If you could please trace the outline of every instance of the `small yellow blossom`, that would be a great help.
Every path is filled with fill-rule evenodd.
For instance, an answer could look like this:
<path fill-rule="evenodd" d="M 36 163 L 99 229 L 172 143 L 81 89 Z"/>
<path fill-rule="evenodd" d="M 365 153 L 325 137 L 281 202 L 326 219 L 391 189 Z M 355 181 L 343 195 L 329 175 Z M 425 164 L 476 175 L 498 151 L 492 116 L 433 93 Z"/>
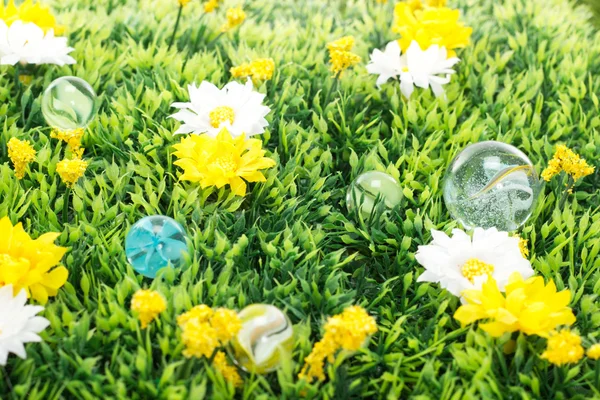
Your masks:
<path fill-rule="evenodd" d="M 244 22 L 246 18 L 246 14 L 240 6 L 235 8 L 231 8 L 227 10 L 226 15 L 227 21 L 225 25 L 223 26 L 222 31 L 225 32 L 235 27 L 240 25 Z"/>
<path fill-rule="evenodd" d="M 208 134 L 196 135 L 191 135 L 183 138 L 180 143 L 174 146 L 177 151 L 173 154 L 180 159 L 173 163 L 182 168 L 184 172 L 180 179 L 199 183 L 202 188 L 213 186 L 220 188 L 228 184 L 237 196 L 244 196 L 246 192 L 246 181 L 251 182 L 265 181 L 266 179 L 260 170 L 275 166 L 275 161 L 264 156 L 265 152 L 262 148 L 262 142 L 257 139 L 245 139 L 244 134 L 234 139 L 227 129 L 223 129 L 215 139 Z"/>
<path fill-rule="evenodd" d="M 183 328 L 187 322 L 192 319 L 196 319 L 200 322 L 208 322 L 212 316 L 214 312 L 211 308 L 205 305 L 199 305 L 194 307 L 189 311 L 177 317 L 177 322 L 179 326 Z"/>
<path fill-rule="evenodd" d="M 557 333 L 555 332 L 548 337 L 547 349 L 542 353 L 541 357 L 547 360 L 551 363 L 559 366 L 564 364 L 577 363 L 584 355 L 584 350 L 581 344 L 581 340 L 580 336 L 568 330 L 563 330 Z"/>
<path fill-rule="evenodd" d="M 387 4 L 388 0 L 376 0 L 377 3 L 382 4 Z"/>
<path fill-rule="evenodd" d="M 472 28 L 464 26 L 459 20 L 460 15 L 459 11 L 443 7 L 438 8 L 430 7 L 420 10 L 415 10 L 412 4 L 401 2 L 396 5 L 394 12 L 395 20 L 393 31 L 400 34 L 399 44 L 403 52 L 406 51 L 413 40 L 417 41 L 422 49 L 427 49 L 433 44 L 444 46 L 448 51 L 448 58 L 457 56 L 454 49 L 464 47 L 468 44 L 472 32 Z"/>
<path fill-rule="evenodd" d="M 144 329 L 161 313 L 166 310 L 167 305 L 165 299 L 159 292 L 150 290 L 138 290 L 133 296 L 131 303 L 131 310 L 137 313 L 141 324 L 142 329 Z"/>
<path fill-rule="evenodd" d="M 182 7 L 186 6 L 191 0 L 178 0 L 179 5 Z"/>
<path fill-rule="evenodd" d="M 224 308 L 219 308 L 214 310 L 205 305 L 199 305 L 194 307 L 189 311 L 177 317 L 177 324 L 183 329 L 185 329 L 186 324 L 193 320 L 203 323 L 208 323 L 214 330 L 217 339 L 224 344 L 228 342 L 238 333 L 241 328 L 241 321 L 238 316 L 237 312 Z"/>
<path fill-rule="evenodd" d="M 324 327 L 325 332 L 322 340 L 316 343 L 311 352 L 305 359 L 305 363 L 298 377 L 310 381 L 316 378 L 321 381 L 325 379 L 324 368 L 324 364 L 326 360 L 331 363 L 333 362 L 337 351 L 341 349 L 349 351 L 355 351 L 364 346 L 367 339 L 378 330 L 377 325 L 374 318 L 367 313 L 362 307 L 356 306 L 346 308 L 342 314 L 329 318 Z"/>
<path fill-rule="evenodd" d="M 13 137 L 7 142 L 8 155 L 13 165 L 17 179 L 23 179 L 27 165 L 35 159 L 36 152 L 31 145 L 29 141 L 22 141 Z"/>
<path fill-rule="evenodd" d="M 327 49 L 331 52 L 332 51 L 351 51 L 354 45 L 355 41 L 355 40 L 353 36 L 346 36 L 328 43 L 327 45 Z"/>
<path fill-rule="evenodd" d="M 270 58 L 265 58 L 263 59 L 257 59 L 249 63 L 244 63 L 239 66 L 230 68 L 230 71 L 233 77 L 240 78 L 251 77 L 254 82 L 270 80 L 272 77 L 275 69 L 275 65 L 274 61 Z"/>
<path fill-rule="evenodd" d="M 205 305 L 199 305 L 194 307 L 189 311 L 177 317 L 177 322 L 183 332 L 182 337 L 186 346 L 186 357 L 194 356 L 199 357 L 203 356 L 210 357 L 212 353 L 218 346 L 227 344 L 239 331 L 242 325 L 237 313 L 232 310 L 221 308 L 214 310 Z M 205 329 L 203 337 L 201 339 L 197 331 Z"/>
<path fill-rule="evenodd" d="M 236 368 L 228 363 L 226 357 L 225 353 L 222 351 L 218 351 L 215 356 L 213 360 L 213 367 L 221 373 L 226 380 L 232 383 L 234 387 L 238 387 L 242 385 L 242 380 Z"/>
<path fill-rule="evenodd" d="M 225 353 L 217 349 L 226 344 L 238 333 L 242 326 L 241 321 L 235 311 L 223 308 L 213 310 L 209 307 L 205 305 L 199 305 L 194 307 L 189 311 L 179 316 L 177 319 L 178 324 L 182 330 L 182 340 L 185 346 L 183 353 L 186 358 L 195 357 L 204 357 L 209 358 L 214 355 L 213 362 L 213 367 L 221 373 L 225 379 L 233 383 L 234 386 L 240 386 L 242 382 L 236 368 L 232 366 L 227 362 Z"/>
<path fill-rule="evenodd" d="M 357 64 L 361 61 L 361 57 L 355 54 L 350 51 L 354 44 L 354 38 L 351 36 L 347 36 L 331 42 L 327 44 L 327 48 L 329 51 L 331 70 L 336 76 L 340 75 L 343 71 Z"/>
<path fill-rule="evenodd" d="M 210 13 L 214 11 L 219 5 L 219 0 L 208 0 L 204 5 L 204 9 L 206 13 Z"/>
<path fill-rule="evenodd" d="M 325 359 L 331 363 L 334 361 L 334 355 L 340 347 L 329 336 L 325 335 L 322 340 L 316 343 L 315 344 L 310 354 L 304 359 L 305 363 L 301 371 L 298 375 L 299 379 L 305 379 L 311 383 L 315 378 L 320 381 L 325 380 L 324 365 L 325 367 Z"/>
<path fill-rule="evenodd" d="M 56 169 L 62 180 L 69 188 L 73 187 L 78 180 L 83 176 L 88 166 L 88 162 L 79 158 L 70 159 L 64 159 L 57 164 Z"/>
<path fill-rule="evenodd" d="M 361 57 L 351 52 L 341 51 L 334 51 L 330 53 L 331 71 L 336 75 L 341 73 L 345 70 L 357 64 L 361 61 Z"/>
<path fill-rule="evenodd" d="M 600 359 L 600 343 L 598 343 L 593 345 L 588 349 L 586 354 L 588 358 L 593 359 L 591 360 L 596 360 Z"/>
<path fill-rule="evenodd" d="M 12 284 L 15 294 L 24 289 L 28 297 L 32 297 L 40 303 L 45 304 L 50 296 L 56 296 L 58 289 L 64 285 L 68 277 L 68 270 L 63 266 L 58 264 L 68 249 L 54 244 L 60 233 L 46 233 L 34 240 L 29 235 L 23 228 L 21 222 L 14 226 L 8 217 L 2 217 L 0 221 L 0 287 Z"/>
<path fill-rule="evenodd" d="M 550 160 L 547 168 L 543 171 L 541 177 L 548 182 L 553 177 L 563 171 L 571 177 L 575 181 L 593 173 L 595 168 L 587 164 L 586 160 L 582 158 L 564 145 L 558 145 L 552 160 Z"/>
<path fill-rule="evenodd" d="M 223 308 L 220 308 L 215 311 L 210 320 L 210 324 L 215 330 L 217 338 L 223 343 L 227 343 L 239 332 L 242 327 L 242 323 L 236 311 Z"/>
<path fill-rule="evenodd" d="M 243 78 L 248 77 L 252 75 L 252 71 L 250 65 L 250 63 L 243 63 L 243 64 L 230 68 L 230 72 L 234 78 Z"/>
<path fill-rule="evenodd" d="M 82 156 L 81 141 L 85 131 L 82 127 L 77 129 L 67 130 L 52 129 L 50 137 L 57 139 L 64 142 L 68 145 L 70 150 L 77 156 Z"/>
<path fill-rule="evenodd" d="M 479 327 L 494 337 L 498 337 L 505 333 L 510 332 L 520 331 L 528 335 L 535 335 L 547 337 L 560 325 L 570 326 L 576 321 L 572 311 L 568 306 L 570 299 L 570 293 L 569 289 L 558 292 L 552 280 L 546 286 L 542 277 L 534 276 L 524 281 L 520 273 L 516 272 L 509 277 L 509 283 L 505 286 L 506 294 L 501 293 L 494 278 L 490 277 L 482 286 L 482 290 L 464 290 L 462 294 L 467 303 L 458 308 L 454 316 L 463 326 L 483 319 L 489 322 L 479 324 Z"/>
<path fill-rule="evenodd" d="M 209 358 L 220 345 L 215 329 L 207 322 L 203 322 L 197 319 L 191 319 L 186 322 L 182 329 L 182 340 L 185 347 L 183 354 L 186 358 L 197 357 L 205 357 Z"/>
<path fill-rule="evenodd" d="M 275 64 L 272 58 L 265 58 L 263 59 L 258 59 L 252 62 L 250 66 L 252 71 L 252 75 L 253 79 L 265 81 L 265 80 L 269 80 L 272 78 L 275 68 Z"/>
<path fill-rule="evenodd" d="M 42 6 L 39 2 L 35 2 L 32 0 L 25 0 L 22 4 L 17 7 L 14 2 L 14 0 L 10 0 L 7 6 L 4 5 L 4 1 L 0 1 L 0 19 L 2 20 L 9 26 L 15 21 L 20 20 L 26 23 L 30 22 L 35 24 L 44 30 L 45 33 L 52 29 L 53 29 L 55 35 L 61 35 L 64 31 L 64 27 L 57 24 L 56 20 L 48 6 Z"/>

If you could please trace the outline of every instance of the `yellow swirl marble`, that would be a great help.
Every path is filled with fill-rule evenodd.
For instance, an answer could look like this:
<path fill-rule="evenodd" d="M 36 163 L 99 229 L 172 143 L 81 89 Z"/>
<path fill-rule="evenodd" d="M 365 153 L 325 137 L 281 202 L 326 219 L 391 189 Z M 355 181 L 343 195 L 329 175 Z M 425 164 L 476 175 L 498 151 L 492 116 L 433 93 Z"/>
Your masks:
<path fill-rule="evenodd" d="M 290 358 L 293 347 L 293 331 L 291 323 L 287 316 L 276 307 L 264 304 L 255 304 L 246 307 L 238 314 L 242 322 L 242 328 L 232 342 L 233 351 L 236 362 L 242 368 L 250 372 L 265 373 L 275 370 L 280 365 L 282 358 Z"/>

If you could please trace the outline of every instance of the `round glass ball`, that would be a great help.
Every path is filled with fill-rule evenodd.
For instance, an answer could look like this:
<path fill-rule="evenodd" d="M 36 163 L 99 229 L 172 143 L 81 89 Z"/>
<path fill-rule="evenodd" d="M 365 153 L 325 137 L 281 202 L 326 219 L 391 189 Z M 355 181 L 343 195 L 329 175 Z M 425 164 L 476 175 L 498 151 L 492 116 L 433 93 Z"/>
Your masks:
<path fill-rule="evenodd" d="M 147 216 L 138 221 L 132 226 L 127 234 L 125 241 L 125 246 L 126 256 L 135 271 L 147 277 L 154 278 L 160 269 L 169 265 L 177 267 L 184 253 L 187 252 L 186 235 L 182 226 L 175 220 L 165 216 L 157 215 L 155 216 Z"/>
<path fill-rule="evenodd" d="M 245 307 L 238 315 L 242 322 L 242 327 L 232 342 L 234 358 L 237 364 L 246 371 L 262 374 L 275 370 L 284 358 L 290 359 L 293 348 L 293 330 L 291 322 L 284 312 L 272 305 L 260 304 L 255 304 Z"/>
<path fill-rule="evenodd" d="M 97 96 L 93 89 L 85 80 L 71 76 L 65 76 L 57 79 L 50 83 L 44 92 L 42 99 L 42 112 L 46 121 L 51 127 L 66 131 L 86 127 L 96 114 L 96 104 Z"/>
<path fill-rule="evenodd" d="M 367 217 L 372 214 L 373 209 L 378 201 L 383 202 L 387 208 L 392 209 L 400 203 L 403 197 L 402 191 L 396 179 L 389 174 L 377 171 L 369 171 L 359 175 L 351 184 L 347 191 L 346 199 L 347 209 L 351 212 L 358 207 L 363 216 Z"/>
<path fill-rule="evenodd" d="M 542 185 L 531 161 L 523 152 L 511 145 L 494 141 L 486 141 L 467 146 L 451 162 L 445 174 L 443 193 L 445 203 L 452 217 L 457 220 L 468 230 L 477 227 L 486 228 L 496 227 L 499 231 L 513 231 L 523 225 L 533 213 Z"/>

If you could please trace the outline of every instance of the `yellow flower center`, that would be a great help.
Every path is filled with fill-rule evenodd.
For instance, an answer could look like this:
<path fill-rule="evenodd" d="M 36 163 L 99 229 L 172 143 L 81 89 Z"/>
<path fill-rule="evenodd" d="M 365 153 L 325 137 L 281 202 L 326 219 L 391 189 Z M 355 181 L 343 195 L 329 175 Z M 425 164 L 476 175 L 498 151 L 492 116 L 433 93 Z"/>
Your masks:
<path fill-rule="evenodd" d="M 529 256 L 528 241 L 527 239 L 519 238 L 519 247 L 521 254 L 524 257 L 522 258 L 526 258 Z"/>
<path fill-rule="evenodd" d="M 235 114 L 233 109 L 228 106 L 219 106 L 212 110 L 209 115 L 211 125 L 215 128 L 219 128 L 223 122 L 229 121 L 230 125 L 234 123 Z"/>
<path fill-rule="evenodd" d="M 21 257 L 17 258 L 12 256 L 9 254 L 0 254 L 0 287 L 9 284 L 18 285 L 21 280 L 27 273 L 30 267 L 27 259 Z"/>
<path fill-rule="evenodd" d="M 493 265 L 485 263 L 480 260 L 475 258 L 471 258 L 465 262 L 461 268 L 462 274 L 472 283 L 474 283 L 474 278 L 483 275 L 487 275 L 489 276 L 493 273 L 494 269 Z"/>
<path fill-rule="evenodd" d="M 407 66 L 403 66 L 402 68 L 402 72 L 408 72 L 409 70 Z"/>
<path fill-rule="evenodd" d="M 224 175 L 226 175 L 235 171 L 237 167 L 237 163 L 234 160 L 233 156 L 230 154 L 224 154 L 219 157 L 215 158 L 211 165 L 221 170 Z"/>
<path fill-rule="evenodd" d="M 23 262 L 28 263 L 27 259 L 21 257 L 17 258 L 14 257 L 9 254 L 0 254 L 0 267 L 14 267 L 23 263 Z"/>

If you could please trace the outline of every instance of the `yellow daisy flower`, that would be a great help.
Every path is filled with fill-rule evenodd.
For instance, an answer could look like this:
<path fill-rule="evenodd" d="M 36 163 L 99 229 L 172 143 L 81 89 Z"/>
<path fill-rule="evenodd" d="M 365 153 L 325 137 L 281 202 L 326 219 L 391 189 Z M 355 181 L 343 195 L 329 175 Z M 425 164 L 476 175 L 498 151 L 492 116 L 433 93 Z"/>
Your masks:
<path fill-rule="evenodd" d="M 237 196 L 244 196 L 246 192 L 246 182 L 259 182 L 267 180 L 260 170 L 275 166 L 275 161 L 264 156 L 266 152 L 262 148 L 262 142 L 257 139 L 246 139 L 243 135 L 235 138 L 224 128 L 215 139 L 207 134 L 197 135 L 191 135 L 182 139 L 180 143 L 173 147 L 177 150 L 174 154 L 179 160 L 173 162 L 185 171 L 179 179 L 199 183 L 203 189 L 210 186 L 222 187 L 228 184 Z"/>
<path fill-rule="evenodd" d="M 570 293 L 568 289 L 558 292 L 553 281 L 545 285 L 542 277 L 536 276 L 524 280 L 518 272 L 513 272 L 505 289 L 505 295 L 501 293 L 495 280 L 492 276 L 483 284 L 481 290 L 464 290 L 462 294 L 467 303 L 458 308 L 454 316 L 463 326 L 479 320 L 488 320 L 478 326 L 495 338 L 509 332 L 520 331 L 528 335 L 536 335 L 547 338 L 560 325 L 571 326 L 575 321 L 575 317 L 571 309 L 568 305 L 570 301 Z"/>
<path fill-rule="evenodd" d="M 31 22 L 42 28 L 45 33 L 52 29 L 54 30 L 54 34 L 58 36 L 64 34 L 64 26 L 58 25 L 54 16 L 50 10 L 50 8 L 32 0 L 26 0 L 18 7 L 15 5 L 14 0 L 10 0 L 7 6 L 5 6 L 3 1 L 0 1 L 0 19 L 5 21 L 8 26 L 19 19 L 25 23 Z"/>
<path fill-rule="evenodd" d="M 9 218 L 5 217 L 0 220 L 0 287 L 12 284 L 16 295 L 23 288 L 29 297 L 33 298 L 40 303 L 45 304 L 49 297 L 56 296 L 58 289 L 64 285 L 68 276 L 68 271 L 63 265 L 58 265 L 67 250 L 65 247 L 56 246 L 54 242 L 61 233 L 47 233 L 34 240 L 25 231 L 21 223 L 13 226 Z"/>
<path fill-rule="evenodd" d="M 401 35 L 399 42 L 402 52 L 406 51 L 413 40 L 417 42 L 423 50 L 434 44 L 445 47 L 448 51 L 448 58 L 452 58 L 456 56 L 454 49 L 465 47 L 469 42 L 472 31 L 472 28 L 464 26 L 459 20 L 460 15 L 459 11 L 443 7 L 438 8 L 430 7 L 420 10 L 414 10 L 409 3 L 398 3 L 394 9 L 395 20 L 393 31 Z"/>

